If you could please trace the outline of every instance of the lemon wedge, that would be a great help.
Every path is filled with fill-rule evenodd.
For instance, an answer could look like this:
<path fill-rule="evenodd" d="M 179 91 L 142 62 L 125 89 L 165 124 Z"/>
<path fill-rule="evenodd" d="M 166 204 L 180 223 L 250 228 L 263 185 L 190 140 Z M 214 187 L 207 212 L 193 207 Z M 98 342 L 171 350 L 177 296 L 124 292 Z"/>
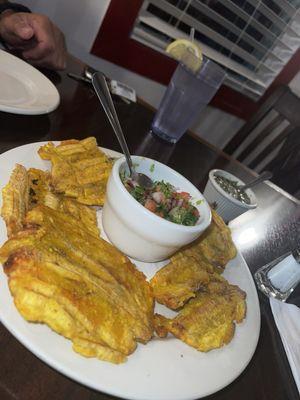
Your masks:
<path fill-rule="evenodd" d="M 203 58 L 201 49 L 196 43 L 186 39 L 178 39 L 171 43 L 167 46 L 166 51 L 170 56 L 178 61 L 182 62 L 184 65 L 195 73 L 201 68 Z"/>

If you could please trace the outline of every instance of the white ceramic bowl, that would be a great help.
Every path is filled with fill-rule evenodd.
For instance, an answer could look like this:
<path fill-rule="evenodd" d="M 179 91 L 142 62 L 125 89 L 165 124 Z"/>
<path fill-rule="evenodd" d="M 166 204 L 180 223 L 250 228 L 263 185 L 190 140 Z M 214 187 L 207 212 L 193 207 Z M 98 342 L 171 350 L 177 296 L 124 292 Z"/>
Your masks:
<path fill-rule="evenodd" d="M 249 210 L 257 208 L 257 202 L 256 197 L 254 193 L 251 189 L 247 189 L 246 192 L 250 199 L 250 204 L 246 204 L 234 198 L 229 194 L 222 189 L 215 180 L 215 176 L 218 175 L 237 182 L 241 185 L 245 184 L 244 182 L 232 174 L 226 171 L 218 169 L 214 169 L 209 172 L 209 178 L 206 186 L 204 191 L 204 195 L 206 199 L 215 209 L 225 222 L 231 221 L 233 219 Z"/>
<path fill-rule="evenodd" d="M 170 222 L 156 215 L 148 210 L 131 196 L 124 186 L 120 178 L 120 172 L 125 170 L 128 171 L 124 156 L 115 162 L 107 184 L 106 199 L 103 209 L 102 220 L 105 233 L 111 242 L 120 250 L 127 255 L 135 259 L 146 262 L 154 262 L 166 259 L 180 248 L 196 239 L 210 225 L 211 219 L 211 212 L 208 204 L 204 197 L 194 185 L 176 171 L 157 161 L 143 157 L 136 156 L 132 156 L 133 162 L 136 166 L 137 172 L 142 172 L 149 176 L 152 180 L 157 181 L 163 180 L 170 183 L 178 190 L 188 192 L 192 197 L 191 201 L 198 209 L 200 214 L 200 218 L 195 226 L 185 226 Z M 196 204 L 197 200 L 201 200 L 200 204 Z"/>

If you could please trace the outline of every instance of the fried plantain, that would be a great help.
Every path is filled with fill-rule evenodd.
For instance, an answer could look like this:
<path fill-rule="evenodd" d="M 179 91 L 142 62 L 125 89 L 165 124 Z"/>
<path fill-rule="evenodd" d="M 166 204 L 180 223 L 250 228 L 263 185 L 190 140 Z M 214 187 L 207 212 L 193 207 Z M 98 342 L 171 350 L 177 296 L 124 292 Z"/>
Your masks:
<path fill-rule="evenodd" d="M 51 176 L 51 182 L 55 192 L 64 194 L 66 196 L 74 198 L 82 204 L 103 206 L 104 201 L 107 181 L 112 167 L 112 163 L 104 153 L 97 147 L 97 143 L 95 138 L 92 137 L 81 140 L 71 140 L 63 141 L 57 146 L 50 142 L 39 149 L 39 154 L 42 159 L 51 161 L 52 165 Z"/>
<path fill-rule="evenodd" d="M 216 272 L 223 272 L 227 263 L 236 256 L 237 252 L 236 248 L 232 240 L 230 228 L 224 223 L 222 218 L 218 215 L 216 211 L 212 210 L 212 223 L 200 237 L 182 250 L 187 256 L 190 256 L 200 261 L 204 259 L 213 266 Z"/>
<path fill-rule="evenodd" d="M 171 262 L 159 270 L 150 281 L 155 299 L 160 303 L 163 304 L 172 309 L 177 309 L 185 304 L 190 298 L 195 297 L 195 293 L 204 285 L 208 284 L 210 280 L 210 275 L 213 271 L 213 267 L 204 260 L 198 261 L 191 257 L 185 255 L 179 252 L 171 258 Z"/>
<path fill-rule="evenodd" d="M 170 258 L 170 263 L 158 271 L 152 279 L 151 284 L 155 298 L 159 303 L 163 304 L 172 309 L 177 309 L 181 307 L 191 298 L 195 297 L 198 290 L 207 286 L 216 272 L 220 273 L 224 268 L 226 263 L 236 255 L 236 249 L 232 241 L 230 230 L 214 210 L 212 223 L 202 236 L 191 244 L 182 249 Z"/>
<path fill-rule="evenodd" d="M 3 188 L 2 195 L 3 203 L 1 211 L 1 215 L 6 223 L 8 238 L 23 228 L 23 221 L 27 211 L 29 207 L 29 184 L 27 171 L 25 167 L 17 163 L 10 177 L 8 184 Z"/>
<path fill-rule="evenodd" d="M 200 351 L 204 352 L 221 347 L 231 341 L 233 337 L 235 329 L 234 321 L 240 323 L 245 318 L 246 312 L 246 304 L 245 300 L 246 294 L 236 286 L 229 284 L 224 278 L 221 282 L 217 280 L 207 286 L 206 290 L 199 291 L 194 299 L 191 299 L 182 309 L 174 319 L 169 319 L 157 313 L 154 318 L 154 328 L 159 337 L 165 337 L 169 332 L 182 341 Z"/>
<path fill-rule="evenodd" d="M 53 193 L 51 185 L 51 177 L 50 172 L 32 168 L 28 170 L 29 184 L 30 187 L 29 192 L 29 209 L 31 209 L 38 205 L 45 205 L 53 209 L 61 211 L 71 215 L 77 220 L 80 227 L 87 230 L 95 236 L 98 237 L 100 236 L 97 220 L 96 209 L 92 207 L 80 203 L 75 199 L 69 198 L 62 195 Z"/>
<path fill-rule="evenodd" d="M 154 304 L 151 289 L 145 278 L 126 257 L 110 244 L 101 239 L 96 238 L 85 230 L 79 229 L 77 221 L 69 215 L 42 205 L 29 211 L 25 220 L 25 228 L 9 239 L 0 250 L 0 260 L 8 277 L 9 287 L 14 298 L 15 305 L 23 317 L 29 321 L 46 323 L 54 330 L 72 340 L 74 350 L 86 356 L 95 357 L 117 363 L 124 361 L 135 349 L 137 341 L 145 343 L 152 338 L 153 308 Z"/>

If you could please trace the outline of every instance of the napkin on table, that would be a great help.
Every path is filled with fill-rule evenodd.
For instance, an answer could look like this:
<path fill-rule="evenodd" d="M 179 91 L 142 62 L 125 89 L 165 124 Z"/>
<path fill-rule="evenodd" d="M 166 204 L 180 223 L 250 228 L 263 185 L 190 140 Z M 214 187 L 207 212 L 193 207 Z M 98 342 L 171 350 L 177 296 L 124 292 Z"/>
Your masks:
<path fill-rule="evenodd" d="M 279 331 L 291 368 L 299 393 L 300 393 L 300 309 L 296 305 L 285 303 L 276 299 L 270 298 L 270 303 L 276 325 Z"/>

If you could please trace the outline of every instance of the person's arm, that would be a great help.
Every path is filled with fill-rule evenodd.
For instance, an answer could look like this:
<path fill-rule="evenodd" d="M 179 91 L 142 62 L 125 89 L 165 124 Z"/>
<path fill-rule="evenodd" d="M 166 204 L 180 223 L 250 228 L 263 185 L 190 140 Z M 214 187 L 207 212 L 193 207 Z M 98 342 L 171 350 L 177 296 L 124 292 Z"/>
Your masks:
<path fill-rule="evenodd" d="M 59 70 L 64 69 L 66 62 L 66 49 L 64 36 L 57 26 L 53 24 L 49 18 L 40 14 L 30 13 L 30 10 L 23 6 L 18 4 L 0 0 L 0 36 L 3 42 L 11 49 L 20 51 L 24 59 L 34 65 Z"/>

